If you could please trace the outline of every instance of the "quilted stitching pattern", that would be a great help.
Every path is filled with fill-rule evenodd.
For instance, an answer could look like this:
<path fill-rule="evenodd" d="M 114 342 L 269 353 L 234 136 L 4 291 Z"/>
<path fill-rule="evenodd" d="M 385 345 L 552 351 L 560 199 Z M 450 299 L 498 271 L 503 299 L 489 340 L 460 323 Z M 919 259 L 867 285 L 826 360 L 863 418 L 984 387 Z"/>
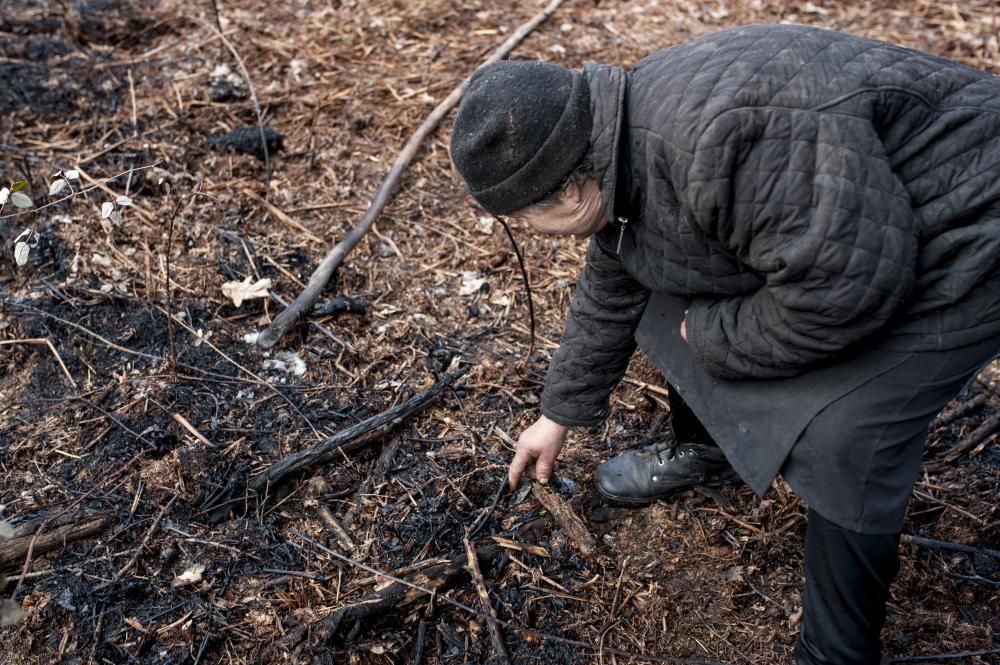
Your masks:
<path fill-rule="evenodd" d="M 693 349 L 709 371 L 726 378 L 789 376 L 880 333 L 879 344 L 911 349 L 954 348 L 1000 333 L 1000 79 L 946 60 L 880 42 L 803 26 L 751 26 L 721 32 L 654 54 L 628 71 L 624 104 L 618 104 L 617 68 L 600 68 L 589 71 L 596 126 L 604 128 L 592 138 L 606 201 L 630 220 L 621 258 L 613 254 L 619 228 L 607 229 L 592 243 L 542 400 L 544 413 L 566 424 L 594 424 L 607 413 L 607 395 L 624 372 L 634 345 L 632 338 L 650 289 L 691 297 L 687 326 Z M 611 192 L 608 170 L 617 168 L 618 186 Z M 620 150 L 619 166 L 609 163 L 615 146 Z M 610 130 L 623 120 L 620 140 Z"/>

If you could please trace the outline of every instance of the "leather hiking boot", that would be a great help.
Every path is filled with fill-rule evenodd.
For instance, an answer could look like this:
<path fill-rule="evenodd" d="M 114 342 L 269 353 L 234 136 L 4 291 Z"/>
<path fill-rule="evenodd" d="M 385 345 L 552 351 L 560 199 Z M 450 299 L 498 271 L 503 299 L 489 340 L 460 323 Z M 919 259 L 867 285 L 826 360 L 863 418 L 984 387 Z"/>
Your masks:
<path fill-rule="evenodd" d="M 595 472 L 595 481 L 600 494 L 610 501 L 634 505 L 647 504 L 679 490 L 699 485 L 706 486 L 720 485 L 739 478 L 726 459 L 724 453 L 717 447 L 691 443 L 679 443 L 669 440 L 621 454 L 601 464 Z"/>

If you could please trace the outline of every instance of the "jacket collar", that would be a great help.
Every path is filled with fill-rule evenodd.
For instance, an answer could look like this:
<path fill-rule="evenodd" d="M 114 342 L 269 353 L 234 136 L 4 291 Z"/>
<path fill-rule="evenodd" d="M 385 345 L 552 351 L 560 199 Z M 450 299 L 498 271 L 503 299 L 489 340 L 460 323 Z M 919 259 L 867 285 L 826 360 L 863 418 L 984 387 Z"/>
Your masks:
<path fill-rule="evenodd" d="M 593 154 L 594 175 L 600 186 L 607 216 L 610 221 L 615 221 L 615 197 L 617 189 L 620 135 L 623 119 L 626 82 L 625 70 L 617 66 L 588 63 L 584 69 L 584 75 L 589 85 L 593 123 L 591 133 L 591 143 Z"/>

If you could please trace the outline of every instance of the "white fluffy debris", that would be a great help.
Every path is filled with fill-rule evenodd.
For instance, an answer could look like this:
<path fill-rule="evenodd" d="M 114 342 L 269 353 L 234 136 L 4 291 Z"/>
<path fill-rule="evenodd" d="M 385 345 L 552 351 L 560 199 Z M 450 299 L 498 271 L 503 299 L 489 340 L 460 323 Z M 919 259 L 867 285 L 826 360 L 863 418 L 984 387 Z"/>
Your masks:
<path fill-rule="evenodd" d="M 464 296 L 468 296 L 477 293 L 486 281 L 486 279 L 480 277 L 478 271 L 463 271 L 461 275 L 461 285 L 459 291 L 459 295 Z"/>
<path fill-rule="evenodd" d="M 282 351 L 277 353 L 275 358 L 264 360 L 262 367 L 266 370 L 270 369 L 300 377 L 304 375 L 307 369 L 307 365 L 303 359 L 299 357 L 297 353 L 289 351 Z"/>
<path fill-rule="evenodd" d="M 249 300 L 267 297 L 269 288 L 271 287 L 271 281 L 268 277 L 252 283 L 252 278 L 248 276 L 242 282 L 234 281 L 228 282 L 222 285 L 222 291 L 225 296 L 231 299 L 236 307 L 240 307 L 243 302 Z"/>
<path fill-rule="evenodd" d="M 245 334 L 242 339 L 244 343 L 250 345 L 254 345 L 257 343 L 260 333 L 259 331 L 254 331 Z"/>
<path fill-rule="evenodd" d="M 176 588 L 186 586 L 200 582 L 203 578 L 203 574 L 207 567 L 202 564 L 197 564 L 190 567 L 178 576 L 174 578 L 171 587 Z"/>

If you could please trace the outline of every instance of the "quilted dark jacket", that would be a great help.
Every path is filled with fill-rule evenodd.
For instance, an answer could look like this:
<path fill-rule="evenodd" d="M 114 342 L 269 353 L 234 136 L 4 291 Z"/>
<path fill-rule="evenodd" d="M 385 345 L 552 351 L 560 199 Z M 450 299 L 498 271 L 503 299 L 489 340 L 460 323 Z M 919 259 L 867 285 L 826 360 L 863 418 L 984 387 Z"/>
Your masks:
<path fill-rule="evenodd" d="M 608 415 L 608 395 L 622 377 L 635 346 L 634 332 L 652 290 L 691 298 L 685 329 L 694 354 L 709 372 L 726 379 L 785 377 L 798 374 L 860 343 L 909 350 L 948 350 L 998 334 L 1000 323 L 1000 79 L 947 60 L 880 42 L 803 26 L 748 26 L 716 33 L 647 57 L 628 72 L 613 66 L 587 66 L 595 122 L 592 136 L 595 170 L 612 224 L 593 237 L 542 397 L 542 412 L 565 425 L 594 425 Z"/>

